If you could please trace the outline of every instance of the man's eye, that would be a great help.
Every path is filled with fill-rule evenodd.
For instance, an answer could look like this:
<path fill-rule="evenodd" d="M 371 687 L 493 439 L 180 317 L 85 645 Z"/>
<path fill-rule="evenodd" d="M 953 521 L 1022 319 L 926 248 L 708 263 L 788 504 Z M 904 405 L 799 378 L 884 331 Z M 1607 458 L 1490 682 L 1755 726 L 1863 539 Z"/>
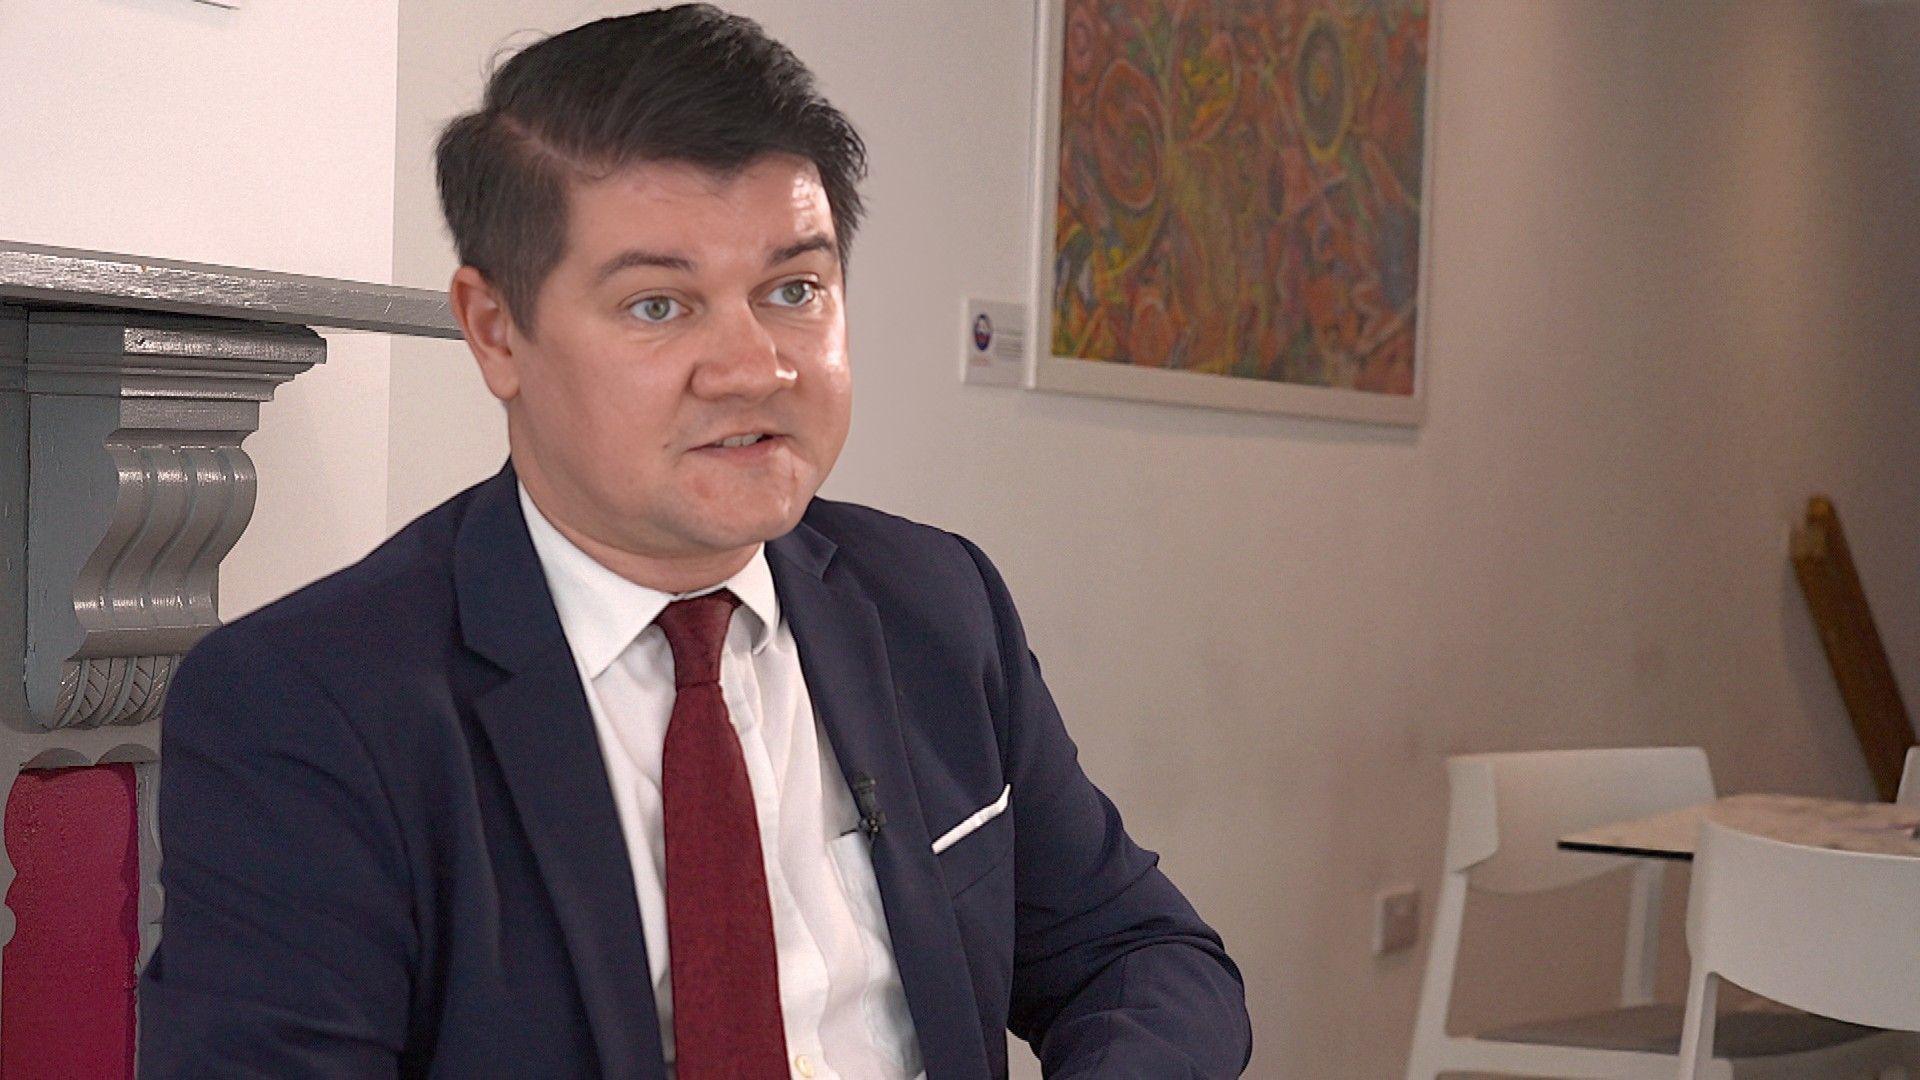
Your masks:
<path fill-rule="evenodd" d="M 643 322 L 656 323 L 668 321 L 679 313 L 680 305 L 678 301 L 667 297 L 649 297 L 631 304 L 628 311 Z"/>
<path fill-rule="evenodd" d="M 800 307 L 812 302 L 817 292 L 817 286 L 811 281 L 793 281 L 785 284 L 776 289 L 772 296 L 775 303 L 781 306 Z"/>

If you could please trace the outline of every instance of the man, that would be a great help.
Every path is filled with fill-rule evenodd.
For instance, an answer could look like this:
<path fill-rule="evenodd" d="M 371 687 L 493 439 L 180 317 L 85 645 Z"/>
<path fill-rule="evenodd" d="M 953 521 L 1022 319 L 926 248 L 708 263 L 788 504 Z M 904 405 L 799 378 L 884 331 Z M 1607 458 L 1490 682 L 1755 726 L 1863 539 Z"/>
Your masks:
<path fill-rule="evenodd" d="M 142 978 L 144 1076 L 972 1079 L 1006 1074 L 1005 1029 L 1033 1042 L 1050 1076 L 1168 1078 L 1237 1076 L 1250 1052 L 1242 984 L 1219 944 L 1080 770 L 998 573 L 964 538 L 813 496 L 843 446 L 851 407 L 843 297 L 865 150 L 795 58 L 748 21 L 690 6 L 589 24 L 523 51 L 493 76 L 481 111 L 452 123 L 438 147 L 442 197 L 462 260 L 450 297 L 487 385 L 507 408 L 511 464 L 424 516 L 360 563 L 207 637 L 185 664 L 167 702 L 161 811 L 167 905 L 161 945 Z"/>

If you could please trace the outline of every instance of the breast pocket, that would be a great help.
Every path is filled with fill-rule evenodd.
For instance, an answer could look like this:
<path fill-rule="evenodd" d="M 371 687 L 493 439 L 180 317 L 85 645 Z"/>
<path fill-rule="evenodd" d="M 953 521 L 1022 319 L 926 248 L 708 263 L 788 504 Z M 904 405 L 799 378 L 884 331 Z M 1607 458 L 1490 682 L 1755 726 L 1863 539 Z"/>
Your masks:
<path fill-rule="evenodd" d="M 992 873 L 1012 853 L 1014 820 L 1010 812 L 1011 789 L 1008 785 L 996 799 L 975 811 L 940 834 L 933 842 L 934 851 L 950 893 L 956 896 Z"/>

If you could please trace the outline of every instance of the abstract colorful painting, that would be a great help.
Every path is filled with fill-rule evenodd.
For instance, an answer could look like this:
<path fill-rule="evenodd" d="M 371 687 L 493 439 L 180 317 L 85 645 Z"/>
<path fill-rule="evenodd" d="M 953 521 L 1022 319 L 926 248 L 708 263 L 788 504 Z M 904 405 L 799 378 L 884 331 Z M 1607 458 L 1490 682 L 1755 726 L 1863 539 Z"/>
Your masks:
<path fill-rule="evenodd" d="M 1081 362 L 1070 389 L 1089 389 L 1087 364 L 1217 377 L 1202 403 L 1417 422 L 1419 306 L 1429 47 L 1428 0 L 1053 0 L 1045 129 L 1048 181 L 1039 194 L 1048 243 L 1042 249 L 1042 336 L 1054 360 Z M 1340 392 L 1326 395 L 1240 393 L 1235 382 Z M 1149 384 L 1130 374 L 1131 396 L 1163 397 Z M 1354 395 L 1380 399 L 1385 409 L 1353 404 Z"/>

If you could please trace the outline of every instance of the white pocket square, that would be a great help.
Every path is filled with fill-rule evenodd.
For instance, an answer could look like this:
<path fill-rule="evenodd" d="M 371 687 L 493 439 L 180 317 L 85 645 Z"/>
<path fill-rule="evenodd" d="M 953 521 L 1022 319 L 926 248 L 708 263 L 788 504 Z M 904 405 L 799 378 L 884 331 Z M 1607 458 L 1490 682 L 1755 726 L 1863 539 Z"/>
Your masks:
<path fill-rule="evenodd" d="M 933 842 L 932 851 L 937 855 L 945 851 L 956 843 L 1005 811 L 1009 805 L 1011 788 L 1009 783 L 994 802 L 973 813 Z"/>

